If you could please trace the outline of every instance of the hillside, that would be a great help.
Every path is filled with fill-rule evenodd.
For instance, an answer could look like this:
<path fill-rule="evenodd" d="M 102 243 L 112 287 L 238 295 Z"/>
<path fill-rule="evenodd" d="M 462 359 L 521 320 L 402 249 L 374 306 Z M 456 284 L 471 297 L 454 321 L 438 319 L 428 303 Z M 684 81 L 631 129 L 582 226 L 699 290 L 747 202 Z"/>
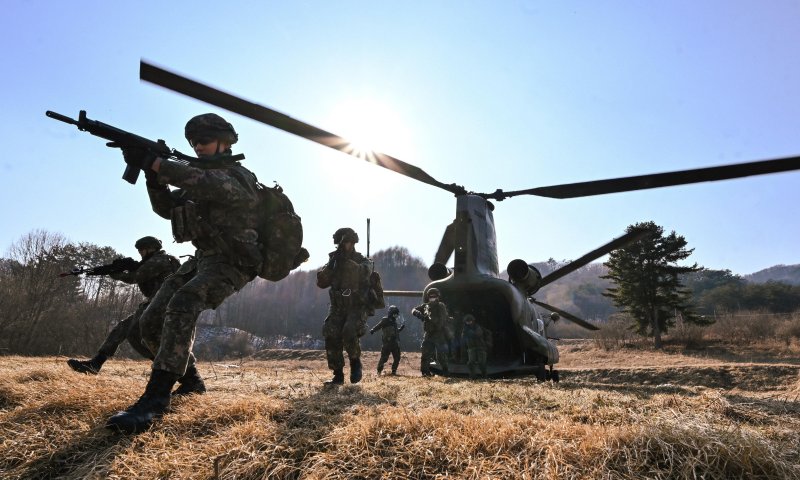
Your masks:
<path fill-rule="evenodd" d="M 564 366 L 561 384 L 540 384 L 528 378 L 482 381 L 420 377 L 415 368 L 420 357 L 412 354 L 401 363 L 399 377 L 377 377 L 373 372 L 377 353 L 365 354 L 368 373 L 362 383 L 330 389 L 321 385 L 329 375 L 322 351 L 268 350 L 243 361 L 199 365 L 211 390 L 204 396 L 176 400 L 173 410 L 144 434 L 128 436 L 107 431 L 102 425 L 107 416 L 135 400 L 146 382 L 147 363 L 127 360 L 110 361 L 100 376 L 88 377 L 67 370 L 63 357 L 0 357 L 0 477 L 7 479 L 50 478 L 156 478 L 217 479 L 303 478 L 360 479 L 385 478 L 628 478 L 800 478 L 800 356 L 796 349 L 784 351 L 781 359 L 769 360 L 773 352 L 765 351 L 761 363 L 735 361 L 748 355 L 726 347 L 710 356 L 682 351 L 621 350 L 614 352 L 597 351 L 589 341 L 563 345 Z"/>
<path fill-rule="evenodd" d="M 749 282 L 758 283 L 764 283 L 768 281 L 775 281 L 787 283 L 791 285 L 800 285 L 800 264 L 796 264 L 794 265 L 776 265 L 744 276 L 743 278 Z"/>

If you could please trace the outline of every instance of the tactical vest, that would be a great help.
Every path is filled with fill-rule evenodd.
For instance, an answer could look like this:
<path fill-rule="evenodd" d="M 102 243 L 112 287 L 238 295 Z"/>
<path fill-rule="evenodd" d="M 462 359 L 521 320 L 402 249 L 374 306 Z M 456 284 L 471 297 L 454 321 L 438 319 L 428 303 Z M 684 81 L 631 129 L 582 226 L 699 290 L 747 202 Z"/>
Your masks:
<path fill-rule="evenodd" d="M 155 257 L 167 257 L 171 268 L 162 271 L 156 276 L 149 278 L 137 283 L 137 285 L 144 296 L 149 299 L 153 297 L 161 286 L 167 277 L 176 271 L 180 266 L 180 261 L 176 258 L 174 256 L 168 255 L 162 250 L 152 255 L 142 262 L 143 264 L 152 259 L 155 260 Z"/>

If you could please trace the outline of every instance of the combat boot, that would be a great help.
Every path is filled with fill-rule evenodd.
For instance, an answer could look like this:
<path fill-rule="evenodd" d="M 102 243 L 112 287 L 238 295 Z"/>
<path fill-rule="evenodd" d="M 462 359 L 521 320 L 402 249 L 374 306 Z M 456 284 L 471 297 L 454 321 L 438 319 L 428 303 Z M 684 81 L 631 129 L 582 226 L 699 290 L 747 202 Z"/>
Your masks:
<path fill-rule="evenodd" d="M 394 376 L 398 375 L 397 374 L 397 371 L 394 367 L 391 371 L 391 375 Z"/>
<path fill-rule="evenodd" d="M 326 385 L 336 385 L 343 384 L 344 382 L 344 378 L 343 369 L 336 369 L 338 370 L 334 370 L 334 375 L 332 379 L 323 383 Z"/>
<path fill-rule="evenodd" d="M 197 370 L 196 365 L 193 364 L 188 366 L 184 375 L 176 381 L 180 384 L 178 388 L 172 392 L 172 397 L 196 394 L 204 394 L 206 391 L 206 387 L 202 378 Z"/>
<path fill-rule="evenodd" d="M 85 360 L 69 359 L 67 362 L 70 367 L 76 372 L 95 375 L 97 374 L 108 357 L 103 354 L 99 353 L 89 360 Z"/>
<path fill-rule="evenodd" d="M 126 433 L 139 433 L 149 428 L 153 420 L 162 416 L 170 406 L 170 393 L 179 376 L 173 373 L 162 370 L 153 370 L 144 393 L 137 402 L 123 411 L 117 413 L 108 419 L 106 423 L 106 428 L 119 430 Z"/>
<path fill-rule="evenodd" d="M 350 382 L 354 384 L 359 382 L 362 378 L 362 365 L 360 359 L 350 359 Z"/>
<path fill-rule="evenodd" d="M 383 365 L 381 364 L 380 363 L 377 367 L 377 374 L 380 375 L 381 375 L 383 369 Z"/>

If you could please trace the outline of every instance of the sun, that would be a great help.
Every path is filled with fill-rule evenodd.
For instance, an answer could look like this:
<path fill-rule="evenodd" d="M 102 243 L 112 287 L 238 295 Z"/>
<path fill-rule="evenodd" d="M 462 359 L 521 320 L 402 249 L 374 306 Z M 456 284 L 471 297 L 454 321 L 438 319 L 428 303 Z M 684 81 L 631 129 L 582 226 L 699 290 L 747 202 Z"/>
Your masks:
<path fill-rule="evenodd" d="M 374 161 L 374 155 L 378 152 L 394 156 L 400 158 L 411 153 L 411 137 L 407 122 L 403 120 L 397 109 L 386 103 L 373 98 L 361 98 L 342 101 L 333 110 L 331 116 L 331 131 L 348 141 L 346 152 L 367 161 Z"/>

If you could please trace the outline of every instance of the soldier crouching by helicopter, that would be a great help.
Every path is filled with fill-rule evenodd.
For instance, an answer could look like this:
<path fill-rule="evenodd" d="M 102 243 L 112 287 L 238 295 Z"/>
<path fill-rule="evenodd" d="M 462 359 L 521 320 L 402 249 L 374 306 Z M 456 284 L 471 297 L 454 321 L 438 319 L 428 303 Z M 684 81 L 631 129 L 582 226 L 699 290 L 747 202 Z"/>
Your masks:
<path fill-rule="evenodd" d="M 370 308 L 371 289 L 370 282 L 370 264 L 368 259 L 355 250 L 355 244 L 360 240 L 353 229 L 345 227 L 337 230 L 333 235 L 333 240 L 337 250 L 329 254 L 329 261 L 317 274 L 317 287 L 322 288 L 329 288 L 330 304 L 328 315 L 324 322 L 323 331 L 328 366 L 333 372 L 333 378 L 325 384 L 344 384 L 344 361 L 343 350 L 347 351 L 350 367 L 350 383 L 358 383 L 362 377 L 360 337 L 366 333 L 366 321 Z"/>
<path fill-rule="evenodd" d="M 146 299 L 138 305 L 135 312 L 117 323 L 105 340 L 94 357 L 88 360 L 69 359 L 67 363 L 75 371 L 88 374 L 98 374 L 104 363 L 115 354 L 120 344 L 127 339 L 130 345 L 141 355 L 152 360 L 154 356 L 141 342 L 139 322 L 141 316 L 167 277 L 174 273 L 180 265 L 180 261 L 173 256 L 166 254 L 162 247 L 162 241 L 152 236 L 146 236 L 136 240 L 135 247 L 143 259 L 135 269 L 107 274 L 113 279 L 130 284 L 136 284 Z"/>
<path fill-rule="evenodd" d="M 423 376 L 433 376 L 429 364 L 435 359 L 445 374 L 449 372 L 448 360 L 449 352 L 447 333 L 447 325 L 449 318 L 446 305 L 440 299 L 440 291 L 436 288 L 431 288 L 427 293 L 427 302 L 412 309 L 412 314 L 423 322 L 424 333 L 421 348 L 421 372 Z"/>
<path fill-rule="evenodd" d="M 388 360 L 390 353 L 393 358 L 391 369 L 391 374 L 396 376 L 401 355 L 400 348 L 399 333 L 405 328 L 405 324 L 398 325 L 398 321 L 400 314 L 399 308 L 392 304 L 388 309 L 387 316 L 382 318 L 380 322 L 369 330 L 371 334 L 381 329 L 382 334 L 382 344 L 381 355 L 377 367 L 377 372 L 379 376 L 382 372 L 385 364 Z"/>

